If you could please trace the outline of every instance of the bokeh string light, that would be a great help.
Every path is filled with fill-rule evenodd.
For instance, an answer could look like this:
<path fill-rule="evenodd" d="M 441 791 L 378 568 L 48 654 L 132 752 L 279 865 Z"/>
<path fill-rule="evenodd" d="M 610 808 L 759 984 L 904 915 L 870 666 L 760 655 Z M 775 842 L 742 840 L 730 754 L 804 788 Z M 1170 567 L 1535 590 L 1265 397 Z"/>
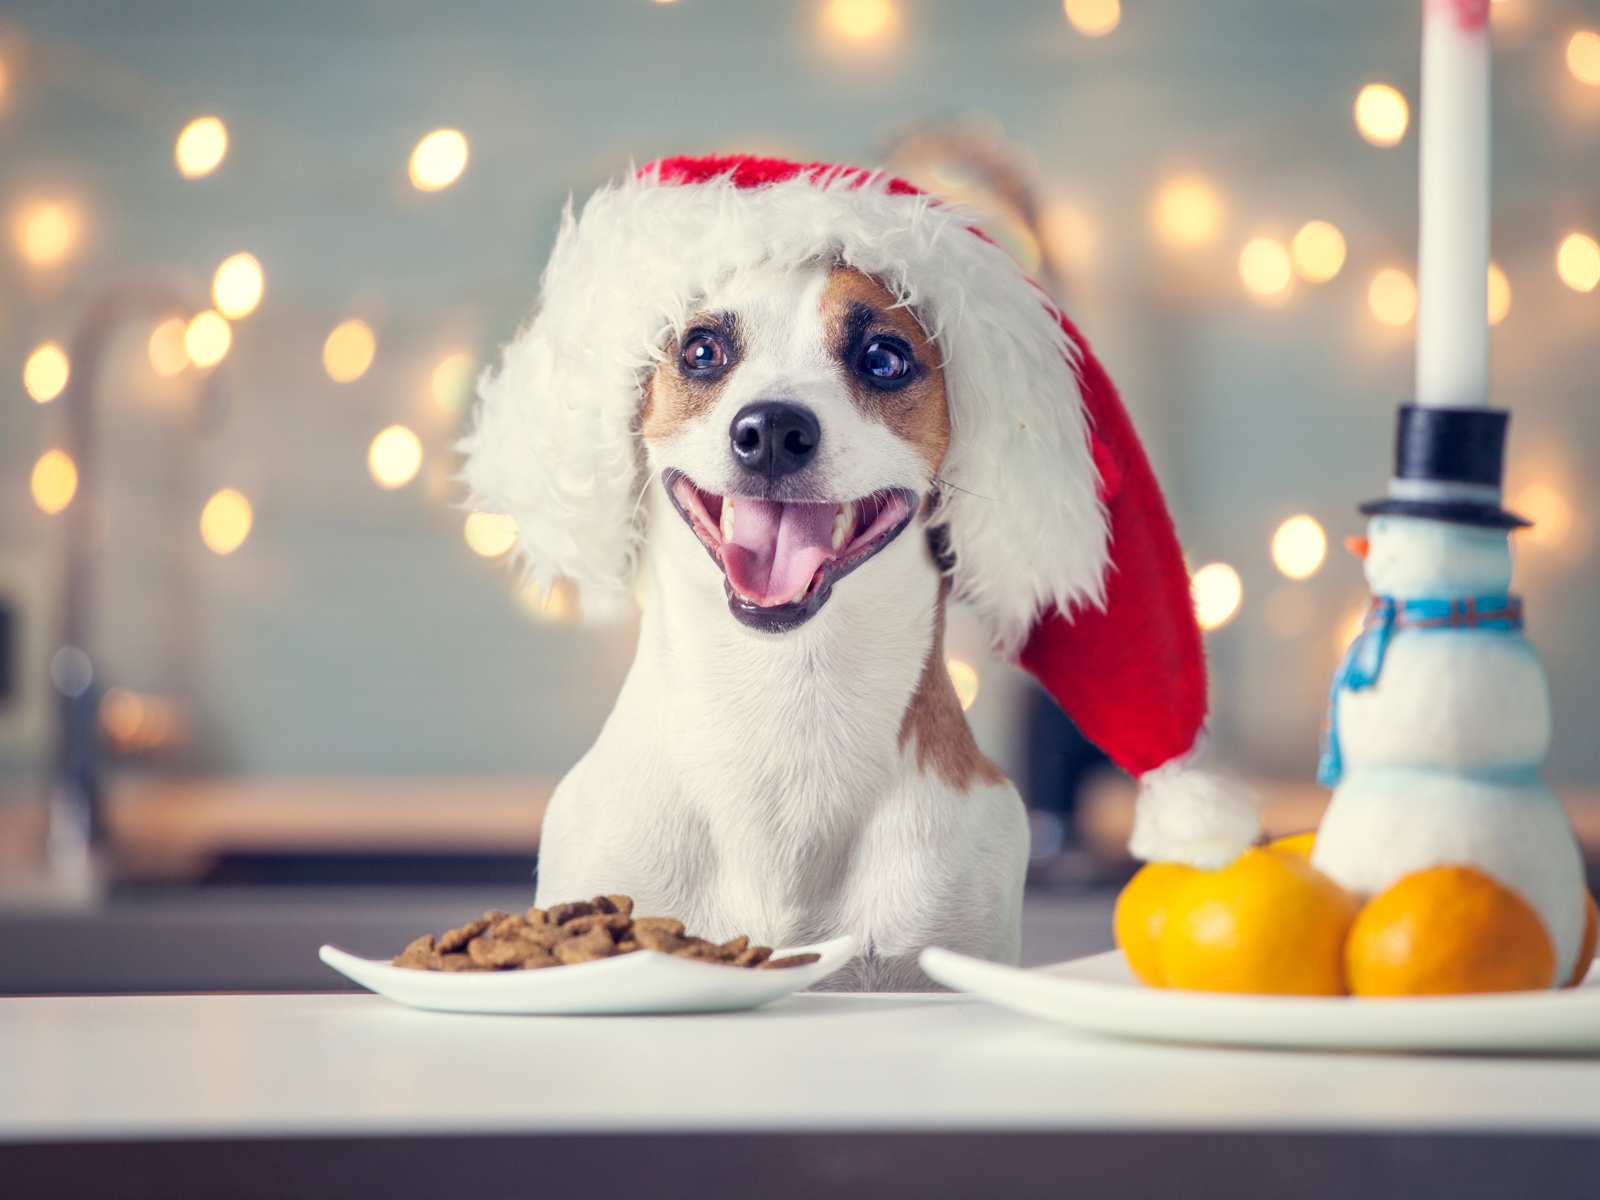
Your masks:
<path fill-rule="evenodd" d="M 1488 321 L 1491 326 L 1499 325 L 1508 314 L 1512 303 L 1512 292 L 1508 279 L 1499 267 L 1491 262 L 1488 270 L 1487 291 Z"/>
<path fill-rule="evenodd" d="M 1417 289 L 1410 277 L 1398 269 L 1386 268 L 1376 274 L 1369 285 L 1367 297 L 1369 310 L 1380 323 L 1395 328 L 1404 327 L 1415 315 L 1417 303 Z"/>
<path fill-rule="evenodd" d="M 1296 272 L 1309 282 L 1320 283 L 1333 279 L 1342 268 L 1346 257 L 1346 243 L 1341 231 L 1331 223 L 1313 219 L 1301 227 L 1292 240 L 1291 253 Z"/>
<path fill-rule="evenodd" d="M 218 312 L 207 310 L 196 315 L 187 325 L 184 336 L 184 348 L 188 358 L 196 366 L 204 368 L 216 365 L 226 356 L 231 346 L 232 338 L 231 326 Z"/>
<path fill-rule="evenodd" d="M 56 398 L 65 388 L 70 376 L 70 363 L 67 355 L 60 345 L 54 342 L 45 342 L 34 349 L 25 362 L 23 373 L 23 381 L 26 392 L 37 403 L 46 403 Z"/>
<path fill-rule="evenodd" d="M 1211 563 L 1200 568 L 1191 578 L 1191 594 L 1197 621 L 1204 630 L 1214 630 L 1227 624 L 1236 614 L 1242 602 L 1242 584 L 1236 570 L 1224 563 Z"/>
<path fill-rule="evenodd" d="M 54 449 L 47 452 L 36 461 L 30 477 L 30 487 L 34 501 L 43 512 L 52 515 L 61 511 L 71 502 L 77 490 L 78 476 L 76 465 L 66 453 Z"/>
<path fill-rule="evenodd" d="M 454 416 L 460 413 L 471 393 L 476 367 L 475 357 L 470 353 L 462 351 L 449 354 L 438 362 L 430 378 L 430 392 L 437 406 L 447 414 Z"/>
<path fill-rule="evenodd" d="M 975 668 L 963 660 L 952 658 L 947 660 L 947 671 L 963 711 L 969 710 L 979 694 L 980 683 L 978 673 Z"/>
<path fill-rule="evenodd" d="M 226 128 L 221 120 L 211 115 L 191 121 L 181 132 L 175 146 L 175 158 L 180 174 L 188 180 L 209 175 L 224 160 L 228 146 L 228 136 Z"/>
<path fill-rule="evenodd" d="M 180 316 L 172 316 L 158 323 L 152 332 L 147 347 L 148 359 L 156 373 L 165 378 L 177 375 L 190 365 L 190 358 L 185 344 L 188 322 Z"/>
<path fill-rule="evenodd" d="M 378 485 L 386 490 L 393 490 L 403 486 L 415 477 L 422 464 L 423 450 L 420 440 L 411 429 L 394 424 L 380 432 L 369 446 L 368 463 L 371 476 Z"/>
<path fill-rule="evenodd" d="M 461 176 L 467 164 L 469 152 L 466 138 L 460 131 L 453 129 L 439 129 L 422 138 L 414 149 L 409 162 L 410 179 L 415 187 L 424 191 L 436 191 L 450 186 Z"/>
<path fill-rule="evenodd" d="M 1576 80 L 1588 85 L 1600 85 L 1600 34 L 1587 30 L 1581 30 L 1571 35 L 1566 48 L 1566 60 L 1569 71 Z"/>
<path fill-rule="evenodd" d="M 50 267 L 60 265 L 76 248 L 79 238 L 79 223 L 76 213 L 63 202 L 43 202 L 24 208 L 17 216 L 14 229 L 17 246 L 25 261 L 36 267 Z"/>
<path fill-rule="evenodd" d="M 205 546 L 219 556 L 230 555 L 247 539 L 253 524 L 253 510 L 251 504 L 242 494 L 231 488 L 222 488 L 211 497 L 202 510 L 200 521 L 200 533 Z"/>
<path fill-rule="evenodd" d="M 1314 518 L 1303 514 L 1286 519 L 1276 530 L 1271 542 L 1271 553 L 1274 564 L 1283 575 L 1294 580 L 1308 579 L 1319 570 L 1325 559 L 1327 542 L 1324 530 Z"/>
<path fill-rule="evenodd" d="M 1392 87 L 1382 84 L 1368 84 L 1358 94 L 1354 109 L 1356 124 L 1361 135 L 1371 144 L 1382 147 L 1394 146 L 1402 140 L 1409 122 L 1409 108 L 1403 95 Z"/>
<path fill-rule="evenodd" d="M 360 378 L 369 368 L 375 356 L 376 342 L 372 329 L 365 322 L 358 319 L 350 319 L 341 323 L 332 330 L 325 341 L 323 349 L 323 361 L 326 372 L 335 382 L 348 383 Z"/>
<path fill-rule="evenodd" d="M 1064 0 L 1064 8 L 1068 20 L 1079 33 L 1089 37 L 1101 37 L 1113 31 L 1120 22 L 1121 16 L 1120 0 Z"/>
<path fill-rule="evenodd" d="M 264 288 L 264 277 L 259 262 L 249 253 L 238 253 L 227 258 L 218 268 L 214 276 L 212 294 L 217 309 L 225 317 L 235 321 L 247 316 L 260 304 Z"/>
<path fill-rule="evenodd" d="M 1243 248 L 1239 260 L 1239 270 L 1242 282 L 1250 293 L 1260 299 L 1270 299 L 1282 296 L 1288 288 L 1292 277 L 1292 268 L 1289 250 L 1282 243 L 1270 238 L 1261 237 L 1253 239 Z"/>
<path fill-rule="evenodd" d="M 1557 253 L 1557 269 L 1559 277 L 1568 287 L 1581 292 L 1591 292 L 1600 282 L 1600 246 L 1590 236 L 1575 232 L 1568 235 L 1562 242 Z"/>
<path fill-rule="evenodd" d="M 1187 176 L 1166 181 L 1157 192 L 1153 214 L 1157 233 L 1169 244 L 1182 248 L 1195 248 L 1213 241 L 1221 230 L 1223 212 L 1220 199 L 1209 183 L 1199 177 Z"/>
<path fill-rule="evenodd" d="M 511 517 L 501 514 L 479 512 L 468 515 L 464 525 L 464 536 L 469 547 L 476 553 L 484 557 L 497 557 L 511 550 L 517 540 L 517 525 Z"/>
<path fill-rule="evenodd" d="M 883 40 L 893 33 L 897 20 L 897 13 L 891 0 L 829 0 L 823 11 L 824 25 L 835 35 L 846 42 L 859 45 Z"/>

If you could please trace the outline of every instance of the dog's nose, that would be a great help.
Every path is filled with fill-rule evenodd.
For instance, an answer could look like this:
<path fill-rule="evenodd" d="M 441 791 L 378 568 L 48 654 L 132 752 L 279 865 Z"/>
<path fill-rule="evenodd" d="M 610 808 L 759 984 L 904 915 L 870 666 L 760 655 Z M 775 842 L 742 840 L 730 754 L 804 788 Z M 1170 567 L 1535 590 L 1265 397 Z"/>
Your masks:
<path fill-rule="evenodd" d="M 745 468 L 770 479 L 802 469 L 815 455 L 821 436 L 820 427 L 814 415 L 807 409 L 781 402 L 761 402 L 746 406 L 735 417 L 730 430 L 732 452 L 739 463 Z"/>

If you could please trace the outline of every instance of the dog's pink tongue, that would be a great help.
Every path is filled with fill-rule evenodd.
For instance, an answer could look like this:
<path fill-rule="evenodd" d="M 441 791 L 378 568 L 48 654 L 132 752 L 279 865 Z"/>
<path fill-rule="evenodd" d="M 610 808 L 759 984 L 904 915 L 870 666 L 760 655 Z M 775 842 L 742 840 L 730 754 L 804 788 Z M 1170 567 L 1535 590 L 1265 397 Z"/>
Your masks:
<path fill-rule="evenodd" d="M 832 531 L 837 504 L 786 503 L 734 496 L 734 529 L 721 551 L 727 576 L 738 593 L 764 607 L 789 603 L 803 592 L 820 565 L 833 558 Z"/>

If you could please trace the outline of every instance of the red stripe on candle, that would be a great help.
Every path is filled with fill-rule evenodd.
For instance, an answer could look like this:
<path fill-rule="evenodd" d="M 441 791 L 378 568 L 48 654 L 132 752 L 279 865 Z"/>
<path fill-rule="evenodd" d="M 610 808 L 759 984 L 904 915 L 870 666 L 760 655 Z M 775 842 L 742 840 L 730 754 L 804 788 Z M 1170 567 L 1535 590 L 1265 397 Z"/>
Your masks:
<path fill-rule="evenodd" d="M 1442 13 L 1448 13 L 1453 15 L 1459 28 L 1466 32 L 1476 32 L 1484 28 L 1488 20 L 1491 0 L 1425 0 L 1425 13 L 1430 16 Z"/>

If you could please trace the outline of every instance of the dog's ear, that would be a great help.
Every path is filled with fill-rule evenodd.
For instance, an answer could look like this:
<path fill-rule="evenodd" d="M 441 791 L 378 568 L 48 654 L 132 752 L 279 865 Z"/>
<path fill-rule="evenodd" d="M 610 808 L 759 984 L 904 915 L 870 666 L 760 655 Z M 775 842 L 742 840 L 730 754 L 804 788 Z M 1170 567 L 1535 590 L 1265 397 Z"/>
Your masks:
<path fill-rule="evenodd" d="M 637 428 L 643 386 L 655 364 L 651 353 L 670 317 L 645 311 L 648 306 L 618 304 L 608 262 L 593 263 L 594 243 L 580 239 L 570 200 L 542 284 L 538 309 L 503 352 L 499 365 L 480 379 L 472 432 L 457 446 L 466 456 L 463 474 L 473 508 L 509 515 L 518 525 L 517 562 L 526 584 L 544 593 L 562 576 L 576 583 L 586 618 L 618 613 L 631 599 L 644 536 L 644 461 Z M 640 327 L 636 331 L 616 328 L 622 318 Z"/>
<path fill-rule="evenodd" d="M 1068 613 L 1104 602 L 1109 524 L 1101 493 L 1102 479 L 1077 368 L 1081 351 L 1044 295 L 1017 272 L 1000 264 L 987 273 L 992 286 L 980 297 L 969 292 L 958 305 L 943 304 L 935 318 L 944 364 L 952 431 L 950 448 L 938 474 L 938 503 L 932 519 L 950 559 L 953 594 L 976 609 L 999 653 L 1014 660 L 1038 619 L 1052 611 Z M 1002 253 L 974 237 L 968 253 Z"/>

